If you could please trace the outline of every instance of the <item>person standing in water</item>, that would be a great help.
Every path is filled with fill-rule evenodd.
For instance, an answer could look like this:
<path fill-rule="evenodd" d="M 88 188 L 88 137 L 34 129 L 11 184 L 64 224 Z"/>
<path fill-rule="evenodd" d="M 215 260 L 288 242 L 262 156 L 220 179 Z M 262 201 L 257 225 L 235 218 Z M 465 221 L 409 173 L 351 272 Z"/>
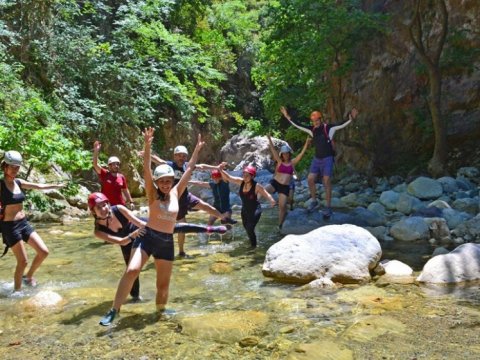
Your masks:
<path fill-rule="evenodd" d="M 220 168 L 223 178 L 225 181 L 234 183 L 240 186 L 239 193 L 242 203 L 242 208 L 241 213 L 242 223 L 248 235 L 252 248 L 257 247 L 257 238 L 255 232 L 255 228 L 261 216 L 262 211 L 260 202 L 258 200 L 259 195 L 263 197 L 270 202 L 272 207 L 274 207 L 276 203 L 272 196 L 267 192 L 263 186 L 254 181 L 256 174 L 256 168 L 250 164 L 243 169 L 243 174 L 242 178 L 233 176 L 229 174 L 224 170 L 224 166 L 221 165 Z"/>
<path fill-rule="evenodd" d="M 120 161 L 118 157 L 114 156 L 109 157 L 107 162 L 108 166 L 108 170 L 101 167 L 98 163 L 98 157 L 101 147 L 101 143 L 95 140 L 93 148 L 93 167 L 99 178 L 101 185 L 101 192 L 106 195 L 111 205 L 121 205 L 125 206 L 128 202 L 130 210 L 133 210 L 135 206 L 127 185 L 127 181 L 125 176 L 119 172 L 120 166 Z"/>
<path fill-rule="evenodd" d="M 214 169 L 211 173 L 211 181 L 207 182 L 190 180 L 189 184 L 194 185 L 211 188 L 214 199 L 214 206 L 220 213 L 225 214 L 231 219 L 232 215 L 232 211 L 230 203 L 230 190 L 228 182 L 224 181 L 221 173 L 219 169 Z M 208 225 L 213 225 L 217 219 L 217 217 L 211 215 L 208 221 Z M 229 224 L 234 224 L 238 221 L 232 219 Z M 222 224 L 224 221 L 222 219 Z"/>
<path fill-rule="evenodd" d="M 316 194 L 316 180 L 319 173 L 322 177 L 322 181 L 325 189 L 326 197 L 326 208 L 323 212 L 324 218 L 328 219 L 332 216 L 331 201 L 331 195 L 332 191 L 331 178 L 333 176 L 334 158 L 335 153 L 332 141 L 336 131 L 345 127 L 351 123 L 358 116 L 358 110 L 353 108 L 348 116 L 348 120 L 339 125 L 333 124 L 327 124 L 322 121 L 322 113 L 319 111 L 313 111 L 310 116 L 312 126 L 307 126 L 300 123 L 296 120 L 291 118 L 284 106 L 280 110 L 283 115 L 292 125 L 305 132 L 313 138 L 313 142 L 315 149 L 315 156 L 312 161 L 309 174 L 307 179 L 310 192 L 311 202 L 308 210 L 313 211 L 318 205 Z"/>
<path fill-rule="evenodd" d="M 292 159 L 292 149 L 287 145 L 281 146 L 280 152 L 277 153 L 270 135 L 267 136 L 271 153 L 276 163 L 275 173 L 269 185 L 264 188 L 270 193 L 278 192 L 279 218 L 279 228 L 281 229 L 287 213 L 287 205 L 290 194 L 290 189 L 296 165 L 303 157 L 311 141 L 310 137 L 307 138 L 300 154 Z"/>
<path fill-rule="evenodd" d="M 224 223 L 231 224 L 235 224 L 237 221 L 232 220 L 229 213 L 221 213 L 214 207 L 190 193 L 187 187 L 179 199 L 179 211 L 177 217 L 177 222 L 185 222 L 187 213 L 192 210 L 202 210 L 206 212 L 211 216 L 222 219 Z M 166 161 L 156 156 L 152 156 L 152 161 L 157 164 L 167 164 L 173 168 L 175 176 L 175 185 L 179 182 L 189 165 L 188 158 L 188 151 L 186 147 L 182 145 L 180 145 L 174 148 L 174 161 Z M 177 237 L 179 249 L 179 257 L 187 257 L 184 247 L 185 241 L 185 234 L 179 233 Z M 205 164 L 197 164 L 195 170 L 215 170 L 217 167 Z"/>
<path fill-rule="evenodd" d="M 33 276 L 36 271 L 48 255 L 49 251 L 43 240 L 30 224 L 27 220 L 23 207 L 23 203 L 26 198 L 23 190 L 28 189 L 46 190 L 62 188 L 65 185 L 49 184 L 39 184 L 30 182 L 16 178 L 23 161 L 21 154 L 13 150 L 5 152 L 1 165 L 4 177 L 0 182 L 0 200 L 2 207 L 2 212 L 3 218 L 0 225 L 1 225 L 3 236 L 3 241 L 6 247 L 3 257 L 10 247 L 16 258 L 17 263 L 14 274 L 14 291 L 19 291 L 23 283 L 29 286 L 36 286 L 36 281 Z M 33 248 L 36 254 L 28 271 L 24 276 L 24 272 L 28 264 L 28 260 L 25 244 L 26 242 Z"/>
<path fill-rule="evenodd" d="M 132 254 L 129 264 L 119 283 L 112 308 L 100 321 L 100 325 L 106 326 L 111 324 L 126 298 L 141 270 L 151 255 L 154 259 L 157 280 L 156 281 L 157 292 L 156 297 L 156 305 L 158 310 L 163 311 L 168 300 L 169 286 L 172 271 L 174 256 L 173 234 L 179 209 L 179 198 L 185 190 L 195 167 L 199 152 L 204 145 L 200 135 L 188 166 L 179 181 L 174 185 L 175 175 L 173 168 L 165 163 L 156 167 L 152 176 L 151 167 L 151 146 L 154 132 L 154 128 L 146 128 L 143 134 L 144 138 L 144 178 L 149 210 L 149 218 L 146 223 L 145 234 L 134 239 Z"/>
<path fill-rule="evenodd" d="M 108 199 L 103 193 L 96 192 L 89 195 L 88 200 L 88 205 L 92 214 L 95 219 L 94 235 L 98 238 L 103 240 L 109 243 L 119 245 L 121 249 L 125 263 L 128 266 L 132 252 L 132 248 L 133 242 L 138 236 L 143 235 L 147 219 L 139 218 L 123 205 L 115 205 L 111 206 Z M 183 223 L 176 224 L 174 232 L 179 233 L 225 233 L 228 227 L 222 226 L 217 227 Z M 134 282 L 130 294 L 134 303 L 142 300 L 140 293 L 140 282 L 138 278 Z"/>

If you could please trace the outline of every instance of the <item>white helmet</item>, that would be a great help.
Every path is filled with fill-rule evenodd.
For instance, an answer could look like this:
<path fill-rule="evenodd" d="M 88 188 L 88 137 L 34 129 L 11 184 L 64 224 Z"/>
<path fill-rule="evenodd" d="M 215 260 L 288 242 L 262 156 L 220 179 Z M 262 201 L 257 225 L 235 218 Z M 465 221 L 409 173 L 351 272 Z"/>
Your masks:
<path fill-rule="evenodd" d="M 115 156 L 110 156 L 107 162 L 108 166 L 109 165 L 112 163 L 118 162 L 119 163 L 120 163 L 120 159 L 119 158 Z"/>
<path fill-rule="evenodd" d="M 292 150 L 289 145 L 283 145 L 282 147 L 281 145 L 280 154 L 284 153 L 288 153 L 292 152 Z"/>
<path fill-rule="evenodd" d="M 166 164 L 161 164 L 156 167 L 153 174 L 153 180 L 155 181 L 161 178 L 166 177 L 174 177 L 175 174 L 173 168 L 170 166 Z"/>
<path fill-rule="evenodd" d="M 3 160 L 6 164 L 12 165 L 19 166 L 21 165 L 23 160 L 21 155 L 19 152 L 12 150 L 5 152 Z"/>
<path fill-rule="evenodd" d="M 180 146 L 175 147 L 174 151 L 174 155 L 177 154 L 184 154 L 188 155 L 188 151 L 186 147 L 182 145 L 178 145 Z"/>

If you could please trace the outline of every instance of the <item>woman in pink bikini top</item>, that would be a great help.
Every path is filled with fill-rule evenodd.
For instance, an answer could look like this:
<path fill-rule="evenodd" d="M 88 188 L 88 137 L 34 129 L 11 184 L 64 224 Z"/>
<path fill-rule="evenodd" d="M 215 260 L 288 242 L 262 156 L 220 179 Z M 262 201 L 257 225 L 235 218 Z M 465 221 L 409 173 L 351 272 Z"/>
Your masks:
<path fill-rule="evenodd" d="M 306 141 L 299 155 L 292 159 L 292 149 L 287 145 L 282 146 L 279 153 L 276 152 L 271 136 L 267 135 L 269 145 L 272 155 L 276 162 L 276 166 L 275 173 L 269 185 L 264 188 L 271 193 L 278 192 L 279 216 L 279 227 L 281 228 L 287 213 L 287 205 L 290 189 L 290 184 L 293 178 L 293 175 L 295 171 L 295 166 L 302 158 L 307 148 L 311 141 L 311 137 L 307 137 Z"/>

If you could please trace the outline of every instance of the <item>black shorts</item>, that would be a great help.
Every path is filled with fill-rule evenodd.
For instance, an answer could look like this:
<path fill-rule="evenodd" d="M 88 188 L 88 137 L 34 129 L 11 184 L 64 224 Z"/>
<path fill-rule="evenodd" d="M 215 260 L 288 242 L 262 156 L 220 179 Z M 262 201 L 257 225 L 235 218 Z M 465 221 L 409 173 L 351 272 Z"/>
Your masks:
<path fill-rule="evenodd" d="M 36 230 L 29 224 L 26 218 L 15 221 L 3 221 L 2 224 L 3 241 L 7 246 L 11 248 L 21 240 L 27 242 L 32 233 Z"/>
<path fill-rule="evenodd" d="M 148 256 L 152 255 L 156 259 L 160 259 L 170 261 L 174 261 L 174 249 L 173 234 L 164 233 L 152 229 L 148 227 L 145 228 L 146 231 L 144 235 L 136 238 L 133 243 L 133 248 L 139 248 L 143 250 Z"/>
<path fill-rule="evenodd" d="M 188 193 L 186 197 L 180 201 L 179 202 L 179 211 L 177 215 L 177 220 L 180 220 L 185 218 L 185 217 L 188 213 L 188 211 L 193 209 L 200 201 L 200 199 L 190 193 Z"/>
<path fill-rule="evenodd" d="M 271 185 L 273 186 L 274 190 L 280 194 L 283 194 L 287 196 L 287 197 L 289 196 L 290 186 L 291 185 L 285 185 L 281 184 L 277 181 L 274 179 L 273 178 L 270 182 Z"/>

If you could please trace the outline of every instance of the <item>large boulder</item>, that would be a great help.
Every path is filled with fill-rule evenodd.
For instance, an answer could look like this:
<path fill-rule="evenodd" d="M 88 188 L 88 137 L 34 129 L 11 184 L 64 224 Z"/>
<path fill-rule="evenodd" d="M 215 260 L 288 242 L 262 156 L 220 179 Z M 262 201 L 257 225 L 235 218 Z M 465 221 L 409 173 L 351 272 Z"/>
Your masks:
<path fill-rule="evenodd" d="M 402 213 L 408 215 L 414 211 L 419 210 L 422 206 L 422 202 L 417 198 L 406 193 L 401 193 L 397 202 L 396 207 L 397 210 Z"/>
<path fill-rule="evenodd" d="M 420 199 L 424 200 L 435 199 L 441 196 L 443 192 L 443 188 L 441 183 L 433 179 L 425 177 L 419 177 L 410 183 L 407 188 L 408 193 Z"/>
<path fill-rule="evenodd" d="M 429 228 L 427 224 L 422 217 L 410 217 L 409 218 L 405 218 L 394 224 L 390 230 L 390 233 L 395 239 L 403 241 L 414 241 L 423 239 L 427 239 L 429 236 Z"/>
<path fill-rule="evenodd" d="M 303 235 L 288 235 L 268 249 L 262 271 L 265 276 L 272 277 L 278 280 L 302 283 L 307 283 L 317 279 L 326 279 L 342 283 L 357 283 L 371 279 L 370 272 L 377 265 L 382 253 L 379 241 L 366 230 L 354 225 L 346 224 L 344 225 L 331 225 L 319 228 Z"/>
<path fill-rule="evenodd" d="M 480 279 L 480 244 L 468 243 L 461 245 L 448 254 L 435 256 L 426 263 L 421 274 L 417 279 L 419 282 L 432 283 L 456 283 Z"/>
<path fill-rule="evenodd" d="M 458 186 L 456 181 L 454 178 L 446 176 L 447 177 L 442 177 L 436 180 L 442 185 L 442 187 L 444 192 L 447 193 L 453 193 L 457 191 L 458 191 Z"/>
<path fill-rule="evenodd" d="M 235 170 L 240 170 L 248 164 L 254 164 L 259 169 L 268 169 L 273 172 L 274 168 L 274 162 L 272 158 L 267 137 L 263 136 L 250 137 L 243 133 L 234 136 L 226 142 L 220 151 L 221 160 L 235 166 Z M 281 140 L 273 139 L 274 145 L 278 148 L 288 143 Z"/>

